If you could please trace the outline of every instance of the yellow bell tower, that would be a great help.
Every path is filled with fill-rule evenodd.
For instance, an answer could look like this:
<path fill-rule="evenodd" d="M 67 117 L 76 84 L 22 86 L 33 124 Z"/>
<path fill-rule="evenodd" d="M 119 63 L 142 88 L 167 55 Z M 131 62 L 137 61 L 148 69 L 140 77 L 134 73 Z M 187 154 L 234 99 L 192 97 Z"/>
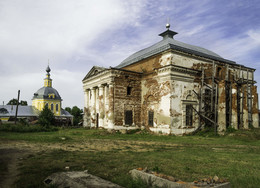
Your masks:
<path fill-rule="evenodd" d="M 45 106 L 46 106 L 53 112 L 55 116 L 60 116 L 61 114 L 61 102 L 62 100 L 57 90 L 52 87 L 52 79 L 50 78 L 50 74 L 51 68 L 50 70 L 49 64 L 47 68 L 46 69 L 46 73 L 47 71 L 46 77 L 44 80 L 44 87 L 40 88 L 35 94 L 34 92 L 34 96 L 32 100 L 32 106 L 33 106 L 39 110 L 42 111 L 44 107 Z"/>

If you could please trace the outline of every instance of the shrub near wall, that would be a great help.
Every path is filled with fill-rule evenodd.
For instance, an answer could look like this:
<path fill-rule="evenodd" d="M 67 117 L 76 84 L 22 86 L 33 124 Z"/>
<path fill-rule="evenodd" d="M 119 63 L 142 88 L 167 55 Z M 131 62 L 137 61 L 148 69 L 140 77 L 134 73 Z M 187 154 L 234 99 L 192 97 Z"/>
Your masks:
<path fill-rule="evenodd" d="M 0 131 L 13 132 L 48 132 L 60 130 L 56 127 L 44 127 L 40 125 L 29 125 L 15 124 L 17 125 L 13 124 L 4 124 L 0 125 Z"/>

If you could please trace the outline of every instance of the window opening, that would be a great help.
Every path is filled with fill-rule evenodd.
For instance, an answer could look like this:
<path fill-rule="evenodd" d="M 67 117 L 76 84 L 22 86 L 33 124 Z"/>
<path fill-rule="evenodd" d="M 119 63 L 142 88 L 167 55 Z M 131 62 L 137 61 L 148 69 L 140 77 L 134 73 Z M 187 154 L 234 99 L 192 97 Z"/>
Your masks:
<path fill-rule="evenodd" d="M 148 114 L 148 124 L 149 126 L 153 126 L 154 112 L 153 111 L 149 111 Z"/>
<path fill-rule="evenodd" d="M 125 124 L 128 125 L 132 125 L 133 121 L 133 117 L 132 110 L 127 110 L 129 111 L 125 111 Z"/>
<path fill-rule="evenodd" d="M 127 95 L 131 95 L 132 89 L 133 88 L 128 86 L 127 89 Z"/>
<path fill-rule="evenodd" d="M 192 126 L 193 114 L 193 109 L 191 108 L 193 108 L 191 104 L 187 104 L 189 105 L 186 105 L 186 126 Z"/>

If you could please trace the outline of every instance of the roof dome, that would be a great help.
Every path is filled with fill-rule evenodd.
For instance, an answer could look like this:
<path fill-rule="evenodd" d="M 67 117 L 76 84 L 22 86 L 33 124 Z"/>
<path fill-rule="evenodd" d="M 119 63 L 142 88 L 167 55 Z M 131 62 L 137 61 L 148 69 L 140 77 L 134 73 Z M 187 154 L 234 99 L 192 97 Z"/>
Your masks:
<path fill-rule="evenodd" d="M 40 88 L 35 94 L 34 92 L 34 96 L 33 99 L 50 99 L 61 100 L 61 98 L 57 90 L 51 87 L 44 87 Z"/>
<path fill-rule="evenodd" d="M 223 58 L 217 54 L 211 51 L 204 48 L 188 44 L 178 41 L 173 38 L 173 36 L 177 34 L 177 33 L 168 29 L 164 32 L 158 35 L 163 37 L 163 40 L 160 41 L 153 45 L 149 47 L 139 51 L 131 55 L 119 64 L 116 68 L 121 68 L 125 67 L 134 63 L 165 51 L 171 49 L 188 53 L 203 57 L 208 58 L 215 60 L 220 61 L 231 64 L 234 64 L 235 62 Z"/>

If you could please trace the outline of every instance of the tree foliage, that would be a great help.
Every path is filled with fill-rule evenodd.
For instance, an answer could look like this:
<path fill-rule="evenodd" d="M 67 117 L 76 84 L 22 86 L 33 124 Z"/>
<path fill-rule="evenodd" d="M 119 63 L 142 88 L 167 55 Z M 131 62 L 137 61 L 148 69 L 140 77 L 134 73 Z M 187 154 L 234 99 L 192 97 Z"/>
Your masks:
<path fill-rule="evenodd" d="M 72 109 L 70 107 L 66 107 L 65 110 L 69 112 L 70 114 L 74 116 L 73 121 L 73 125 L 75 125 L 75 126 L 79 124 L 82 120 L 82 116 L 83 110 L 77 107 L 78 106 L 73 106 Z"/>
<path fill-rule="evenodd" d="M 66 107 L 65 110 L 71 114 L 71 108 L 70 107 Z"/>
<path fill-rule="evenodd" d="M 18 101 L 17 99 L 12 99 L 6 104 L 9 105 L 17 105 Z M 23 106 L 27 106 L 27 104 L 28 106 L 27 101 L 25 101 L 21 100 L 19 103 L 19 105 Z"/>
<path fill-rule="evenodd" d="M 41 112 L 39 116 L 39 120 L 38 121 L 41 126 L 48 127 L 55 124 L 55 117 L 52 111 L 46 106 L 45 106 L 43 110 Z"/>

